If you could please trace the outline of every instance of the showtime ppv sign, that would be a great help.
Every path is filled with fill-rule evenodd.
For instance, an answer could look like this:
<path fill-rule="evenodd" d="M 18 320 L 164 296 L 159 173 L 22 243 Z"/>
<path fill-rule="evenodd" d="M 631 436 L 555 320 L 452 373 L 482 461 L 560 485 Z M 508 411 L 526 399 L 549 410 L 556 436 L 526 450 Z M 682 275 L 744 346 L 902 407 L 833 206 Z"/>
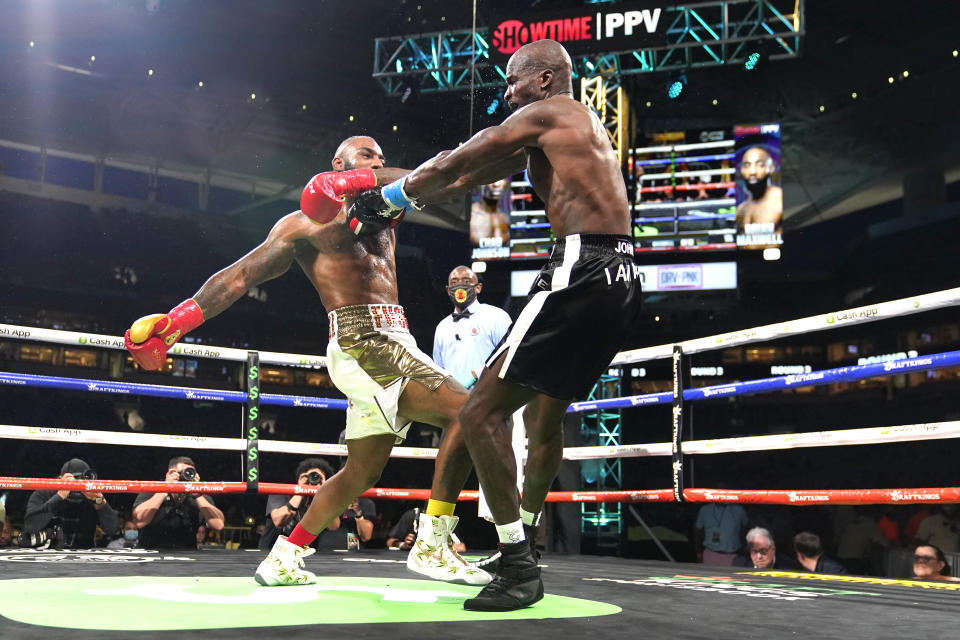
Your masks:
<path fill-rule="evenodd" d="M 541 39 L 551 39 L 561 42 L 572 55 L 634 49 L 662 45 L 666 43 L 666 27 L 662 18 L 664 9 L 638 6 L 634 3 L 614 4 L 608 9 L 597 9 L 593 7 L 500 15 L 492 20 L 490 52 L 493 57 L 507 57 L 524 45 Z"/>

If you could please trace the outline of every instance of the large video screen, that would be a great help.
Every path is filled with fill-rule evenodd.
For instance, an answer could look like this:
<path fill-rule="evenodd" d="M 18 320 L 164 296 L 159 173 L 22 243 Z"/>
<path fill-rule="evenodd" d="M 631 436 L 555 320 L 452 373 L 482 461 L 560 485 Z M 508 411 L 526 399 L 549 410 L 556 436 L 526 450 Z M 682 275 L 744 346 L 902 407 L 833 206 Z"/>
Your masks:
<path fill-rule="evenodd" d="M 734 129 L 736 172 L 736 220 L 737 234 L 736 239 L 738 247 L 750 249 L 775 247 L 782 244 L 783 193 L 780 185 L 781 149 L 780 124 L 775 124 L 738 125 Z"/>
<path fill-rule="evenodd" d="M 523 174 L 475 189 L 471 199 L 470 234 L 473 260 L 530 259 L 547 257 L 555 241 L 541 201 L 533 194 L 531 186 Z"/>
<path fill-rule="evenodd" d="M 491 184 L 483 185 L 472 193 L 470 216 L 470 237 L 472 248 L 472 260 L 494 260 L 510 258 L 510 230 L 513 192 L 510 179 L 504 179 Z"/>
<path fill-rule="evenodd" d="M 641 142 L 628 154 L 628 178 L 632 195 L 632 231 L 636 253 L 752 250 L 779 246 L 782 242 L 783 193 L 780 185 L 781 149 L 780 124 L 774 123 L 642 134 Z M 523 174 L 477 189 L 472 196 L 470 228 L 473 260 L 536 259 L 548 257 L 554 238 L 542 204 Z"/>
<path fill-rule="evenodd" d="M 736 248 L 734 160 L 734 141 L 730 130 L 689 130 L 646 134 L 638 147 L 631 150 L 630 165 L 634 197 L 633 210 L 633 232 L 636 252 L 713 250 L 731 250 Z"/>
<path fill-rule="evenodd" d="M 721 129 L 703 129 L 645 134 L 642 144 L 631 150 L 629 165 L 634 196 L 633 211 L 633 232 L 636 252 L 713 251 L 762 248 L 779 245 L 779 219 L 782 214 L 782 194 L 779 184 L 780 149 L 778 124 L 762 124 Z M 776 223 L 772 228 L 769 222 L 774 201 L 780 205 Z M 748 212 L 750 216 L 746 225 L 741 221 Z M 752 199 L 754 192 L 765 200 Z M 770 188 L 761 194 L 764 185 Z"/>

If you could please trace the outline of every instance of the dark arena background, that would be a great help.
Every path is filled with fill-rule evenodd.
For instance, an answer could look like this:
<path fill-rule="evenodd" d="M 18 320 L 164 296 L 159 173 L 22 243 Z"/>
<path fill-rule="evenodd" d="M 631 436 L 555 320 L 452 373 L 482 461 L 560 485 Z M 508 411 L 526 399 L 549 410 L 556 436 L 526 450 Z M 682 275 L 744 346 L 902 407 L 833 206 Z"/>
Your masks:
<path fill-rule="evenodd" d="M 960 601 L 960 403 L 960 121 L 960 6 L 953 2 L 909 3 L 814 0 L 709 0 L 698 2 L 543 0 L 289 0 L 6 0 L 0 4 L 0 634 L 5 638 L 146 638 L 188 631 L 214 637 L 384 633 L 396 638 L 577 635 L 666 638 L 956 638 L 953 612 Z M 498 614 L 463 610 L 478 588 L 429 580 L 405 570 L 407 553 L 386 546 L 402 514 L 427 502 L 441 430 L 415 422 L 371 490 L 373 534 L 356 548 L 354 531 L 305 560 L 318 579 L 313 585 L 269 589 L 254 582 L 269 495 L 294 495 L 295 468 L 306 457 L 322 457 L 336 471 L 346 463 L 344 398 L 327 373 L 328 311 L 298 266 L 249 290 L 228 309 L 179 339 L 159 371 L 144 370 L 124 349 L 123 333 L 142 315 L 165 312 L 259 244 L 281 217 L 299 210 L 301 192 L 349 136 L 373 136 L 389 166 L 412 169 L 511 115 L 504 95 L 507 59 L 521 45 L 546 37 L 560 41 L 572 56 L 574 98 L 594 109 L 619 160 L 629 202 L 636 277 L 643 283 L 643 310 L 624 336 L 620 351 L 588 395 L 574 399 L 563 423 L 564 459 L 535 533 L 546 597 L 529 607 Z M 556 241 L 548 212 L 524 171 L 450 201 L 411 211 L 395 229 L 398 298 L 420 350 L 432 354 L 435 328 L 453 309 L 446 287 L 453 267 L 469 265 L 483 283 L 480 300 L 517 318 Z M 195 547 L 156 548 L 125 532 L 138 492 L 212 495 L 223 514 L 223 528 L 198 526 Z M 102 494 L 118 515 L 115 528 L 97 527 L 91 544 L 73 545 L 53 526 L 34 531 L 27 516 L 33 492 Z M 497 531 L 477 513 L 478 479 L 471 473 L 456 510 L 467 560 L 483 559 L 498 545 Z M 189 455 L 201 477 L 195 482 L 165 482 L 168 459 Z M 63 481 L 60 468 L 73 457 L 89 463 L 94 477 Z M 526 457 L 520 416 L 512 435 L 517 460 Z M 558 351 L 555 366 L 575 370 L 580 364 Z M 808 566 L 810 533 L 822 555 Z"/>

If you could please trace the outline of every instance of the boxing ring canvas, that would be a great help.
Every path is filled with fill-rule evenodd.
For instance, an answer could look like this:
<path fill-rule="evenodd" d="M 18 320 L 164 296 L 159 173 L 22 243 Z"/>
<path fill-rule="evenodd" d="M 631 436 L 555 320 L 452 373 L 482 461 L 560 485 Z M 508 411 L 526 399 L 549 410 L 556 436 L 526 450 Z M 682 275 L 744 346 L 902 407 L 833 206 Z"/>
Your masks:
<path fill-rule="evenodd" d="M 1 552 L 0 610 L 4 638 L 48 639 L 52 637 L 89 638 L 162 638 L 172 633 L 217 638 L 293 638 L 323 635 L 403 638 L 552 637 L 631 638 L 954 638 L 956 625 L 950 613 L 960 595 L 960 584 L 778 572 L 755 572 L 730 568 L 601 557 L 546 555 L 542 561 L 547 597 L 533 607 L 505 613 L 464 612 L 461 602 L 479 589 L 426 580 L 406 571 L 402 554 L 386 550 L 318 554 L 306 559 L 307 568 L 319 576 L 318 584 L 299 587 L 259 587 L 251 577 L 261 554 L 257 552 L 42 551 L 18 550 Z"/>

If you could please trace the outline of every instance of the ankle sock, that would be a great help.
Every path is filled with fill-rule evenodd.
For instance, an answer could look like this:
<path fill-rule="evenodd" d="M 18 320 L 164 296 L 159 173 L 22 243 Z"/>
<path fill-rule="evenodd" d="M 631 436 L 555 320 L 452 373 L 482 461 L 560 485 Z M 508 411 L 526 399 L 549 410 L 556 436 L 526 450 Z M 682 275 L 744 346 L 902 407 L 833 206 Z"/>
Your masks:
<path fill-rule="evenodd" d="M 500 543 L 517 543 L 525 540 L 522 520 L 518 520 L 514 522 L 502 525 L 496 525 L 496 529 Z"/>
<path fill-rule="evenodd" d="M 317 537 L 317 534 L 310 533 L 298 523 L 294 529 L 288 537 L 288 541 L 296 545 L 303 547 L 310 545 Z"/>

